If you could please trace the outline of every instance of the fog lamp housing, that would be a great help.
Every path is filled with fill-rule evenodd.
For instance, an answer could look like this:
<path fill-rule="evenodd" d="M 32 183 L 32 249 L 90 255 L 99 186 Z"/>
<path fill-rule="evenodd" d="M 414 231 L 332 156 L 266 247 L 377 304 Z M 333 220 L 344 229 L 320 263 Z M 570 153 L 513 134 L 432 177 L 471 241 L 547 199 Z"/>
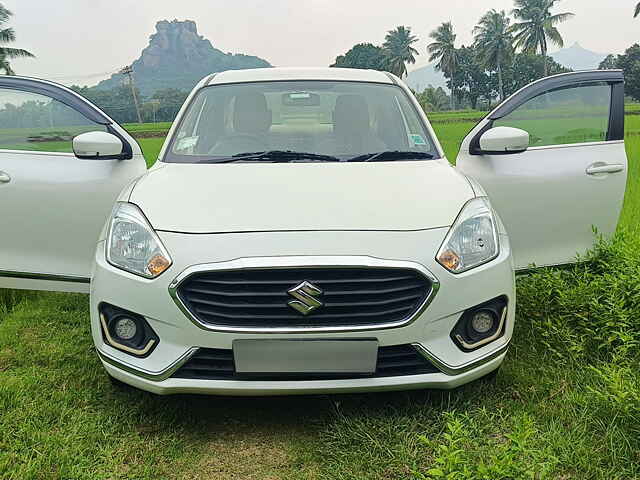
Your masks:
<path fill-rule="evenodd" d="M 501 296 L 494 299 L 466 310 L 461 317 L 451 332 L 451 337 L 455 344 L 463 351 L 468 352 L 476 350 L 500 338 L 504 335 L 506 328 L 506 320 L 508 301 L 507 296 Z"/>
<path fill-rule="evenodd" d="M 122 351 L 134 356 L 144 358 L 151 354 L 159 342 L 159 338 L 143 316 L 102 302 L 99 306 L 99 318 L 104 342 L 114 348 Z"/>

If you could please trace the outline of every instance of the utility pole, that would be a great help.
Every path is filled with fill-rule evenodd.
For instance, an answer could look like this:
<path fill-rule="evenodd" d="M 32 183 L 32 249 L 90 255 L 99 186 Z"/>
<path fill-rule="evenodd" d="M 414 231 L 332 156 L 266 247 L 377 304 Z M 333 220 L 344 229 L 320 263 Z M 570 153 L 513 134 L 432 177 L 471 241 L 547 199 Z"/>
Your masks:
<path fill-rule="evenodd" d="M 160 100 L 156 99 L 149 101 L 150 105 L 151 104 L 153 111 L 153 122 L 156 123 L 156 115 L 159 108 L 161 104 Z"/>
<path fill-rule="evenodd" d="M 132 74 L 133 74 L 133 70 L 132 66 L 125 66 L 119 73 L 124 74 L 122 75 L 127 75 L 129 80 L 129 84 L 131 88 L 136 110 L 138 121 L 138 123 L 143 123 L 142 120 L 139 104 Z"/>

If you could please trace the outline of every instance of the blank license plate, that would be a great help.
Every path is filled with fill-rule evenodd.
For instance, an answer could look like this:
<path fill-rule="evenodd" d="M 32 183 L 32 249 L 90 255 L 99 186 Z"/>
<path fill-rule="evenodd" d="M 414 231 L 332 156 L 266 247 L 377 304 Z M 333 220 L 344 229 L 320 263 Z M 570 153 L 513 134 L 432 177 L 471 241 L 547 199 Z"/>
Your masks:
<path fill-rule="evenodd" d="M 269 374 L 280 373 L 291 374 L 349 374 L 370 374 L 376 371 L 378 343 L 376 339 L 352 340 L 272 340 L 233 340 L 233 350 L 236 373 Z"/>

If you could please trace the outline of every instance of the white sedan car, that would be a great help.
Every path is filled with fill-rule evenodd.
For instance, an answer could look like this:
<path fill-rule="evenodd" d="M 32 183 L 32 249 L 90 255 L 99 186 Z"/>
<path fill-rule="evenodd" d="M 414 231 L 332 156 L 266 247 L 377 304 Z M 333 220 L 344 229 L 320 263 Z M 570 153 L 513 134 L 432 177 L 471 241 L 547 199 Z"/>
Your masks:
<path fill-rule="evenodd" d="M 486 116 L 464 139 L 455 168 L 450 164 L 423 111 L 406 85 L 392 74 L 358 69 L 272 69 L 229 71 L 208 76 L 196 86 L 177 117 L 154 166 L 147 171 L 140 147 L 124 129 L 84 98 L 63 87 L 46 81 L 16 77 L 0 77 L 0 287 L 90 292 L 91 324 L 96 351 L 111 378 L 158 394 L 195 393 L 254 395 L 455 387 L 494 372 L 503 362 L 512 336 L 516 308 L 514 271 L 533 266 L 567 264 L 593 244 L 593 226 L 606 235 L 615 230 L 625 191 L 627 166 L 624 145 L 624 81 L 621 71 L 579 72 L 550 77 L 525 87 Z"/>

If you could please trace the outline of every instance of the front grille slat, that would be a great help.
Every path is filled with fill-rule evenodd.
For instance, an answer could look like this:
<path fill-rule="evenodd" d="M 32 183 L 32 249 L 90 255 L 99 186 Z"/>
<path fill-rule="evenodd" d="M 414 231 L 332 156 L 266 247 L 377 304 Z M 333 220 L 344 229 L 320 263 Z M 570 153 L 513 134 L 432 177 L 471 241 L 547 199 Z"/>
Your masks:
<path fill-rule="evenodd" d="M 433 288 L 431 280 L 417 270 L 409 268 L 383 267 L 290 267 L 284 268 L 262 268 L 199 272 L 187 277 L 177 288 L 177 296 L 194 318 L 206 326 L 258 330 L 282 329 L 301 330 L 316 328 L 341 328 L 360 327 L 371 328 L 390 324 L 399 325 L 411 318 L 426 301 Z M 306 280 L 323 292 L 315 297 L 323 304 L 306 316 L 287 305 L 295 298 L 287 292 Z"/>
<path fill-rule="evenodd" d="M 405 312 L 412 308 L 411 306 L 407 306 L 403 307 L 384 310 L 371 313 L 350 313 L 349 318 L 370 317 L 374 315 L 379 316 L 385 316 L 401 312 Z M 247 315 L 243 313 L 233 314 L 222 313 L 221 311 L 217 311 L 199 308 L 194 310 L 201 315 L 213 315 L 230 319 L 241 319 L 246 318 Z M 263 320 L 285 320 L 293 317 L 294 316 L 278 315 L 268 315 L 260 314 L 258 317 Z M 316 315 L 312 317 L 307 317 L 310 319 L 337 319 L 344 318 L 345 314 L 324 314 L 320 315 Z"/>
<path fill-rule="evenodd" d="M 397 287 L 393 288 L 381 289 L 355 290 L 328 290 L 323 293 L 330 295 L 376 295 L 390 293 L 395 293 L 403 291 L 421 288 L 424 285 L 416 283 L 408 286 Z"/>
<path fill-rule="evenodd" d="M 171 376 L 175 378 L 209 380 L 251 380 L 255 377 L 245 375 L 238 375 L 235 371 L 235 367 L 232 350 L 201 348 L 179 369 Z M 375 373 L 365 377 L 370 378 L 427 374 L 440 372 L 437 368 L 421 355 L 416 350 L 412 345 L 379 347 L 377 365 Z M 275 375 L 271 377 L 262 375 L 255 378 L 263 381 L 288 379 L 286 380 L 306 380 L 341 379 L 354 378 L 353 376 L 342 375 L 300 374 L 295 376 L 288 375 L 284 377 Z"/>
<path fill-rule="evenodd" d="M 198 282 L 209 284 L 234 285 L 285 285 L 292 284 L 298 281 L 297 279 L 279 280 L 227 280 L 205 279 L 199 279 Z M 337 284 L 348 283 L 387 282 L 391 282 L 405 280 L 410 280 L 414 277 L 404 275 L 406 276 L 400 276 L 384 278 L 369 278 L 365 279 L 355 278 L 337 278 L 323 281 Z"/>

